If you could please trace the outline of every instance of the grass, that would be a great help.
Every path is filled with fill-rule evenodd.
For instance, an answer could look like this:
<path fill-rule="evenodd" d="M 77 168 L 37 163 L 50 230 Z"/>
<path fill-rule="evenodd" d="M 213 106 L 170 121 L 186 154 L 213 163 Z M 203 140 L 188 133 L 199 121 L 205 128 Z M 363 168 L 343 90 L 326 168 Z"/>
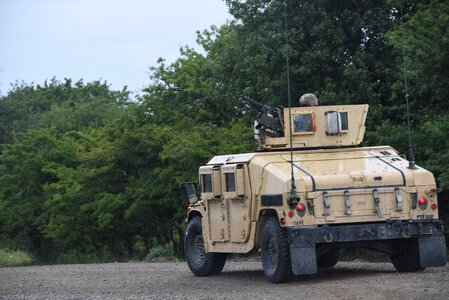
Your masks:
<path fill-rule="evenodd" d="M 0 267 L 9 267 L 20 266 L 29 265 L 33 263 L 34 261 L 33 257 L 26 252 L 24 251 L 18 250 L 0 249 Z"/>

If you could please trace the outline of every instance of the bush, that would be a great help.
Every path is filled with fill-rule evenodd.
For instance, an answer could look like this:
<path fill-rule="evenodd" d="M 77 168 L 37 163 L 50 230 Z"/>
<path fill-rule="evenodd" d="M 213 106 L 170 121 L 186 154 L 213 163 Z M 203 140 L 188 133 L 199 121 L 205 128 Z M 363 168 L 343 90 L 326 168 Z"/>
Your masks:
<path fill-rule="evenodd" d="M 18 250 L 17 250 L 0 249 L 0 267 L 9 267 L 18 266 L 29 265 L 33 263 L 33 259 L 31 255 L 24 251 Z"/>
<path fill-rule="evenodd" d="M 150 250 L 148 255 L 146 256 L 145 261 L 149 262 L 160 261 L 177 261 L 177 259 L 175 255 L 174 247 L 172 242 L 171 242 L 164 245 L 157 246 L 151 249 Z"/>

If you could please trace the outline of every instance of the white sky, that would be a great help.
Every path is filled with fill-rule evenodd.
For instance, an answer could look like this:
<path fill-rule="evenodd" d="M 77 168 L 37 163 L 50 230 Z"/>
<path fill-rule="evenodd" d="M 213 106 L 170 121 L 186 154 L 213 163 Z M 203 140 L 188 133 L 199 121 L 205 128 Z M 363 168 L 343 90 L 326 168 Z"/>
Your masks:
<path fill-rule="evenodd" d="M 186 45 L 201 50 L 196 44 L 196 31 L 206 29 L 213 25 L 222 25 L 231 17 L 223 0 L 0 0 L 0 93 L 4 95 L 10 88 L 10 84 L 16 81 L 39 84 L 55 76 L 59 81 L 67 77 L 76 81 L 82 78 L 86 82 L 99 79 L 106 80 L 115 89 L 120 89 L 126 84 L 131 91 L 138 91 L 144 86 L 149 84 L 148 67 L 156 65 L 157 58 L 162 57 L 172 63 L 179 55 L 179 47 Z"/>

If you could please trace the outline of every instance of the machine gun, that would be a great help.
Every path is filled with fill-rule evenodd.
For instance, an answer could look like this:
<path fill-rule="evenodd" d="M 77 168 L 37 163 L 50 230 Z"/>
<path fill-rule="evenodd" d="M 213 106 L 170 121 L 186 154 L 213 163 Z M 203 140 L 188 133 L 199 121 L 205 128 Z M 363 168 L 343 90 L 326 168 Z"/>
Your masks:
<path fill-rule="evenodd" d="M 284 135 L 283 117 L 283 113 L 281 108 L 273 108 L 265 104 L 262 104 L 252 99 L 247 96 L 242 96 L 242 97 L 250 107 L 256 109 L 259 113 L 256 119 L 257 124 L 254 128 L 258 130 L 262 130 L 266 133 L 271 136 L 279 137 Z"/>

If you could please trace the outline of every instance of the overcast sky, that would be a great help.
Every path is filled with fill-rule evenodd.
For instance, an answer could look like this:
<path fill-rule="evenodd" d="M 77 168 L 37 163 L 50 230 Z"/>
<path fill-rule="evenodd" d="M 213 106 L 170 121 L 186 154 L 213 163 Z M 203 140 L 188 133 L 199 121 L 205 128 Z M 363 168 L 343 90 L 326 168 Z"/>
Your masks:
<path fill-rule="evenodd" d="M 156 64 L 157 58 L 162 57 L 172 63 L 179 55 L 179 48 L 185 44 L 200 50 L 196 43 L 196 31 L 206 29 L 213 25 L 221 25 L 231 18 L 223 0 L 0 0 L 0 92 L 4 95 L 10 88 L 10 84 L 16 80 L 28 83 L 42 84 L 45 80 L 54 77 L 62 81 L 64 77 L 76 80 L 83 78 L 85 82 L 100 79 L 106 80 L 115 89 L 120 89 L 126 84 L 131 91 L 138 91 L 150 82 L 148 78 L 148 68 Z"/>

